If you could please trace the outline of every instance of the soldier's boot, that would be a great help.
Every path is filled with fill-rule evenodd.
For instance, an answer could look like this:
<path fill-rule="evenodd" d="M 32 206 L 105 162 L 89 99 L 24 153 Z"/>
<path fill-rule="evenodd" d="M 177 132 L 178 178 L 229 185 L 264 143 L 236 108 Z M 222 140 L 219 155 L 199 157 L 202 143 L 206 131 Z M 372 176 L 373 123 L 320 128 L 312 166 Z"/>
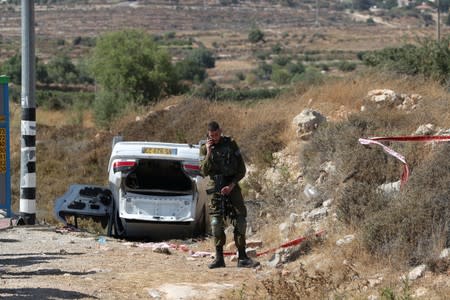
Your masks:
<path fill-rule="evenodd" d="M 257 261 L 255 261 L 248 257 L 245 250 L 245 246 L 244 248 L 239 248 L 238 250 L 239 256 L 238 260 L 237 267 L 248 268 L 253 268 L 258 266 L 261 264 Z"/>
<path fill-rule="evenodd" d="M 216 255 L 214 261 L 210 264 L 208 266 L 209 269 L 211 269 L 225 267 L 225 265 L 223 253 L 223 247 L 219 246 L 216 246 Z"/>

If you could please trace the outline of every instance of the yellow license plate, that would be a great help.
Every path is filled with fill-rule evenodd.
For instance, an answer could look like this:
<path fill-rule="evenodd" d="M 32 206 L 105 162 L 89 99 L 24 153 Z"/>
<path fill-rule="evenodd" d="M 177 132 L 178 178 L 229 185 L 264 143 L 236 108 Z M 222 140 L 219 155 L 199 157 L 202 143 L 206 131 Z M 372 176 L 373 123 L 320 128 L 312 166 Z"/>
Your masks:
<path fill-rule="evenodd" d="M 160 148 L 144 147 L 141 151 L 145 154 L 158 154 L 169 155 L 176 154 L 176 149 L 164 148 Z"/>

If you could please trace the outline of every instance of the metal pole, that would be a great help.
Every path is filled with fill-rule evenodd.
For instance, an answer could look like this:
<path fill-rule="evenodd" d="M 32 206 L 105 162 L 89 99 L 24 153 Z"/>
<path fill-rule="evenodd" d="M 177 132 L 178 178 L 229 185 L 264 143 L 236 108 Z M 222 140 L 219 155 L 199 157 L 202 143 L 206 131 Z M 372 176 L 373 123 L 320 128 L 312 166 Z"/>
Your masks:
<path fill-rule="evenodd" d="M 436 36 L 437 42 L 440 42 L 440 35 L 441 37 L 440 28 L 440 1 L 438 0 L 436 0 L 437 10 L 437 21 Z"/>
<path fill-rule="evenodd" d="M 35 96 L 35 58 L 34 9 L 34 0 L 21 0 L 22 44 L 22 62 L 21 85 L 21 104 L 22 108 L 21 127 L 21 161 L 20 184 L 20 219 L 18 224 L 27 225 L 34 225 L 36 217 L 36 119 Z"/>

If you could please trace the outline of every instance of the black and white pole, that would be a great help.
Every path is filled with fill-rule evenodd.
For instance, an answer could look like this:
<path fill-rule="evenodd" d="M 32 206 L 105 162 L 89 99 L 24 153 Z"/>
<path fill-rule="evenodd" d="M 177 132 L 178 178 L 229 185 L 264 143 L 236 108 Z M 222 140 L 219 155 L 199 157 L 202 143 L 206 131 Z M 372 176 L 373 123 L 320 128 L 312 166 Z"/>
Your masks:
<path fill-rule="evenodd" d="M 21 161 L 20 184 L 20 224 L 27 225 L 34 225 L 36 218 L 36 119 L 35 96 L 35 46 L 34 23 L 34 0 L 21 0 L 22 44 L 21 104 L 22 108 L 21 129 Z"/>

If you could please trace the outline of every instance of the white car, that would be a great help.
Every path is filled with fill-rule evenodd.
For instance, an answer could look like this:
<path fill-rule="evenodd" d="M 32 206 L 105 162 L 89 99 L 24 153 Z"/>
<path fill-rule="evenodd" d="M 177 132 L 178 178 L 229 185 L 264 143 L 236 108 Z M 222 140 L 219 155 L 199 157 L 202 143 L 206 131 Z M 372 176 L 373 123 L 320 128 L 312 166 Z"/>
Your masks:
<path fill-rule="evenodd" d="M 123 238 L 148 238 L 156 240 L 180 237 L 189 237 L 206 233 L 209 227 L 209 217 L 206 190 L 207 180 L 200 175 L 200 145 L 151 142 L 114 142 L 108 168 L 109 174 L 109 187 L 94 186 L 77 184 L 70 187 L 68 192 L 56 200 L 55 207 L 55 216 L 67 225 L 67 216 L 75 216 L 75 226 L 77 226 L 77 217 L 89 217 L 101 222 L 104 227 L 108 226 L 108 235 Z"/>

